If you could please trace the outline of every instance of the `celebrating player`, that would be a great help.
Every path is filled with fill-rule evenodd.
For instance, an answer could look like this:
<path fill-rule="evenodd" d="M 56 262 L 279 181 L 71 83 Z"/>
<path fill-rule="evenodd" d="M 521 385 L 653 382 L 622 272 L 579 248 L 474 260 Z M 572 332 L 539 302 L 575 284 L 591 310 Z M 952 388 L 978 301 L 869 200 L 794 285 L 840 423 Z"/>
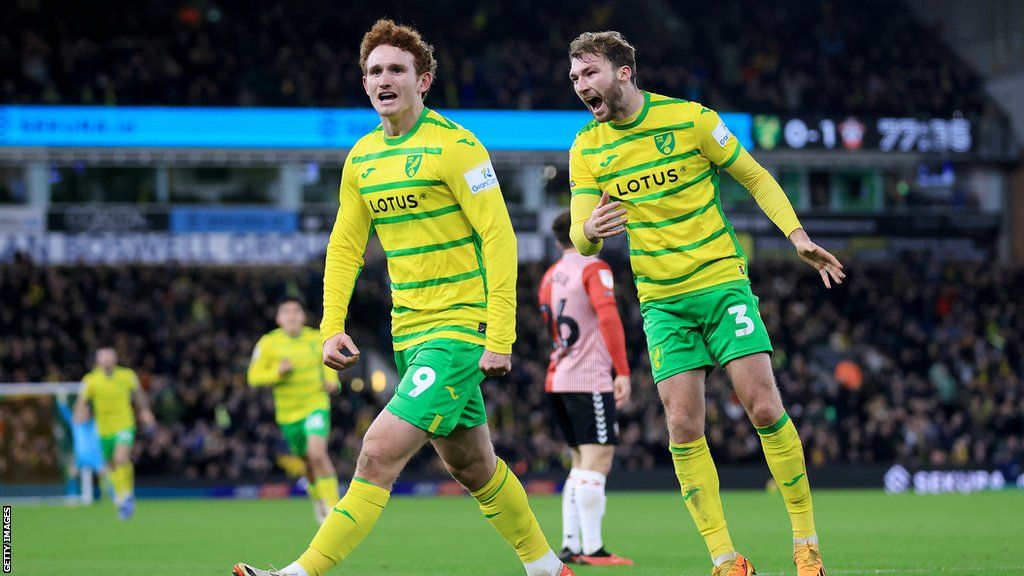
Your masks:
<path fill-rule="evenodd" d="M 83 387 L 74 406 L 75 419 L 79 424 L 89 419 L 90 402 L 100 438 L 107 476 L 113 488 L 115 502 L 120 520 L 128 520 L 133 516 L 135 508 L 134 493 L 134 469 L 130 458 L 135 439 L 136 423 L 132 405 L 133 401 L 139 413 L 139 418 L 145 430 L 155 426 L 155 419 L 149 407 L 148 397 L 139 385 L 138 377 L 134 370 L 117 364 L 117 353 L 113 348 L 105 347 L 96 351 L 96 367 L 82 378 Z"/>
<path fill-rule="evenodd" d="M 632 565 L 633 561 L 605 551 L 602 537 L 602 523 L 606 502 L 605 490 L 606 478 L 611 469 L 618 432 L 616 409 L 628 401 L 631 392 L 630 373 L 626 355 L 624 332 L 616 304 L 612 271 L 606 263 L 598 258 L 580 255 L 569 239 L 571 219 L 568 211 L 557 216 L 552 226 L 556 241 L 563 254 L 546 272 L 541 281 L 539 293 L 540 308 L 552 333 L 553 345 L 545 387 L 550 397 L 556 420 L 571 449 L 572 468 L 565 483 L 562 495 L 563 549 L 559 556 L 563 561 L 597 565 Z"/>
<path fill-rule="evenodd" d="M 603 239 L 625 232 L 641 306 L 653 375 L 666 411 L 671 453 L 685 503 L 707 544 L 715 567 L 713 575 L 743 576 L 755 572 L 749 561 L 737 553 L 730 538 L 721 504 L 717 472 L 704 435 L 704 380 L 716 361 L 723 365 L 761 440 L 767 461 L 785 501 L 793 527 L 794 559 L 800 576 L 824 576 L 813 517 L 811 496 L 800 438 L 782 405 L 770 364 L 771 344 L 748 281 L 746 257 L 720 205 L 719 170 L 724 169 L 748 189 L 762 209 L 792 242 L 799 257 L 818 271 L 826 288 L 843 280 L 842 266 L 835 257 L 809 240 L 779 184 L 744 149 L 715 112 L 699 104 L 649 93 L 638 89 L 634 49 L 618 32 L 582 33 L 570 46 L 570 79 L 577 94 L 595 118 L 578 132 L 570 152 L 572 240 L 582 255 L 598 253 Z"/>
<path fill-rule="evenodd" d="M 370 234 L 376 230 L 387 259 L 393 297 L 392 328 L 396 362 L 401 379 L 391 400 L 366 432 L 352 483 L 300 558 L 279 572 L 266 572 L 241 563 L 234 567 L 235 576 L 321 576 L 348 556 L 369 533 L 388 502 L 391 486 L 408 460 L 429 440 L 454 478 L 470 490 L 485 518 L 516 551 L 529 576 L 565 576 L 573 573 L 551 550 L 527 501 L 525 490 L 506 464 L 493 453 L 480 386 L 484 377 L 508 374 L 515 327 L 516 239 L 488 153 L 473 134 L 423 105 L 437 68 L 432 49 L 414 29 L 380 19 L 363 38 L 359 56 L 365 90 L 381 119 L 381 125 L 359 140 L 349 152 L 343 169 L 339 210 L 328 248 L 324 282 L 323 357 L 326 366 L 343 370 L 359 360 L 359 350 L 345 330 L 346 313 Z"/>
<path fill-rule="evenodd" d="M 306 463 L 307 491 L 312 502 L 317 523 L 322 523 L 330 509 L 339 498 L 338 481 L 334 467 L 328 455 L 328 442 L 330 431 L 330 407 L 328 393 L 336 391 L 339 386 L 338 373 L 323 366 L 319 331 L 305 326 L 306 315 L 300 300 L 289 296 L 278 304 L 275 318 L 278 328 L 262 336 L 254 348 L 247 376 L 250 386 L 272 386 L 276 419 L 292 453 Z"/>

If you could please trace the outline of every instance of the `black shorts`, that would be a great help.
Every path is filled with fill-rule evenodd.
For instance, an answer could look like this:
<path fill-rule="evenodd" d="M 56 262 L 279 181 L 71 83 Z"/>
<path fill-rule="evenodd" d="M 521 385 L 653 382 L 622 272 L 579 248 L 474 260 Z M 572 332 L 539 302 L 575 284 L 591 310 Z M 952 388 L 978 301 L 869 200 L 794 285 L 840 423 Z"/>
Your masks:
<path fill-rule="evenodd" d="M 618 425 L 613 393 L 569 393 L 549 393 L 555 419 L 569 446 L 576 447 L 586 444 L 611 445 L 618 445 Z"/>

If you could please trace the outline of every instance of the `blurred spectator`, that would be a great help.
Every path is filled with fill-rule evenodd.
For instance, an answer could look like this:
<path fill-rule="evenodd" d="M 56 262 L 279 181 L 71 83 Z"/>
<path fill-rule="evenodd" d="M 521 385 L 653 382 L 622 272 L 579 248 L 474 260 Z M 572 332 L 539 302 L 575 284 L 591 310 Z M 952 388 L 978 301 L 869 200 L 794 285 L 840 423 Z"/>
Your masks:
<path fill-rule="evenodd" d="M 786 403 L 799 426 L 810 464 L 900 462 L 909 465 L 1019 466 L 1024 458 L 1024 360 L 1019 335 L 1024 333 L 1024 272 L 990 265 L 858 265 L 843 287 L 829 291 L 799 263 L 754 263 L 751 271 L 762 314 L 774 340 L 776 376 Z M 89 354 L 100 344 L 113 343 L 126 364 L 136 369 L 151 396 L 160 430 L 136 443 L 137 470 L 141 476 L 163 474 L 228 481 L 256 480 L 281 471 L 279 458 L 287 452 L 273 419 L 271 395 L 245 386 L 245 367 L 256 338 L 272 324 L 272 306 L 285 292 L 303 297 L 315 318 L 321 297 L 322 268 L 38 267 L 24 260 L 0 268 L 0 297 L 11 306 L 0 307 L 0 381 L 77 380 L 86 371 Z M 520 266 L 518 326 L 513 372 L 506 379 L 484 382 L 496 450 L 519 470 L 543 471 L 561 465 L 563 453 L 544 401 L 543 384 L 549 343 L 536 306 L 536 288 L 546 264 L 540 261 Z M 651 378 L 639 310 L 627 267 L 609 258 L 620 277 L 617 285 L 634 375 L 634 400 L 621 413 L 620 466 L 633 470 L 669 464 L 664 420 Z M 757 436 L 720 369 L 708 379 L 707 436 L 719 462 L 761 462 Z M 379 256 L 370 257 L 355 291 L 349 326 L 361 348 L 391 357 L 385 268 Z M 331 450 L 341 474 L 351 474 L 360 438 L 387 398 L 368 389 L 356 394 L 348 382 L 340 399 L 333 399 Z M 442 472 L 437 459 L 426 449 L 410 465 L 409 472 Z M 0 417 L 0 436 L 17 433 Z M 13 452 L 0 458 L 0 468 L 11 468 Z"/>
<path fill-rule="evenodd" d="M 497 0 L 461 1 L 435 11 L 406 0 L 380 0 L 371 11 L 311 0 L 197 3 L 178 0 L 167 3 L 112 1 L 96 6 L 48 0 L 21 1 L 0 16 L 5 33 L 0 36 L 0 102 L 27 104 L 283 106 L 366 106 L 357 64 L 359 39 L 375 18 L 386 15 L 417 26 L 436 47 L 440 67 L 430 99 L 431 106 L 470 108 L 581 108 L 568 81 L 567 44 L 582 31 L 618 28 L 639 48 L 638 75 L 644 87 L 720 108 L 807 114 L 949 115 L 956 111 L 980 115 L 990 106 L 977 75 L 924 27 L 897 0 L 868 0 L 858 3 L 739 0 L 719 3 L 503 2 Z"/>

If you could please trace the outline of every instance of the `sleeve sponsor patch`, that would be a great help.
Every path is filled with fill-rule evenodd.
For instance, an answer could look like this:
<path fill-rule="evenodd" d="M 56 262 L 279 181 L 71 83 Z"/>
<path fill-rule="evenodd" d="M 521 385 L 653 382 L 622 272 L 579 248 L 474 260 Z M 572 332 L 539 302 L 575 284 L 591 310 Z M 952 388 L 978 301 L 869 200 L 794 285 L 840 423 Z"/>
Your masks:
<path fill-rule="evenodd" d="M 730 131 L 723 121 L 720 120 L 717 126 L 712 132 L 712 136 L 719 145 L 724 148 L 724 147 L 732 135 Z"/>
<path fill-rule="evenodd" d="M 493 188 L 498 186 L 498 180 L 490 161 L 488 161 L 464 173 L 464 177 L 469 187 L 472 195 L 488 189 Z"/>
<path fill-rule="evenodd" d="M 598 272 L 601 283 L 608 289 L 612 289 L 614 285 L 614 280 L 613 275 L 611 270 L 605 269 L 600 269 Z"/>

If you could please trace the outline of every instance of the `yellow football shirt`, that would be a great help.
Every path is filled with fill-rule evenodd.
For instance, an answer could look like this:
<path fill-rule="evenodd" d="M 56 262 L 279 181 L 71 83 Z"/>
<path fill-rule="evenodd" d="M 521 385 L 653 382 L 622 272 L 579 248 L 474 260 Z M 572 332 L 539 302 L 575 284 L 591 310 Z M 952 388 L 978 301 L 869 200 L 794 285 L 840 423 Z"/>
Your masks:
<path fill-rule="evenodd" d="M 509 354 L 515 338 L 515 294 L 517 271 L 516 237 L 487 151 L 472 133 L 426 107 L 415 124 L 403 137 L 387 137 L 380 126 L 360 139 L 348 154 L 343 168 L 338 215 L 328 244 L 324 283 L 324 313 L 321 331 L 322 341 L 344 331 L 348 305 L 370 235 L 375 231 L 385 252 L 393 302 L 392 333 L 396 352 L 433 338 L 450 338 L 483 345 L 490 351 Z"/>
<path fill-rule="evenodd" d="M 763 210 L 787 236 L 800 225 L 791 205 L 776 181 L 740 145 L 716 112 L 699 104 L 645 92 L 643 107 L 633 116 L 620 123 L 591 121 L 578 133 L 570 151 L 570 181 L 573 242 L 585 256 L 598 252 L 602 243 L 590 243 L 583 234 L 583 224 L 599 202 L 602 191 L 607 191 L 612 199 L 621 201 L 628 220 L 625 226 L 632 268 L 641 302 L 671 298 L 735 281 L 748 282 L 745 256 L 722 209 L 719 191 L 719 169 L 725 169 L 747 187 Z"/>
<path fill-rule="evenodd" d="M 329 409 L 329 399 L 323 387 L 325 382 L 338 382 L 337 372 L 323 365 L 321 344 L 318 331 L 305 326 L 299 336 L 293 338 L 280 328 L 267 333 L 259 339 L 254 349 L 247 374 L 250 386 L 272 386 L 276 420 L 280 424 L 288 424 L 305 418 L 314 411 Z M 279 372 L 280 362 L 287 359 L 292 365 L 292 370 L 282 376 Z"/>
<path fill-rule="evenodd" d="M 132 391 L 138 389 L 139 385 L 138 377 L 134 370 L 117 365 L 108 376 L 102 368 L 95 368 L 84 376 L 82 393 L 86 399 L 90 401 L 100 436 L 110 436 L 124 430 L 135 426 L 135 419 L 131 401 Z"/>

